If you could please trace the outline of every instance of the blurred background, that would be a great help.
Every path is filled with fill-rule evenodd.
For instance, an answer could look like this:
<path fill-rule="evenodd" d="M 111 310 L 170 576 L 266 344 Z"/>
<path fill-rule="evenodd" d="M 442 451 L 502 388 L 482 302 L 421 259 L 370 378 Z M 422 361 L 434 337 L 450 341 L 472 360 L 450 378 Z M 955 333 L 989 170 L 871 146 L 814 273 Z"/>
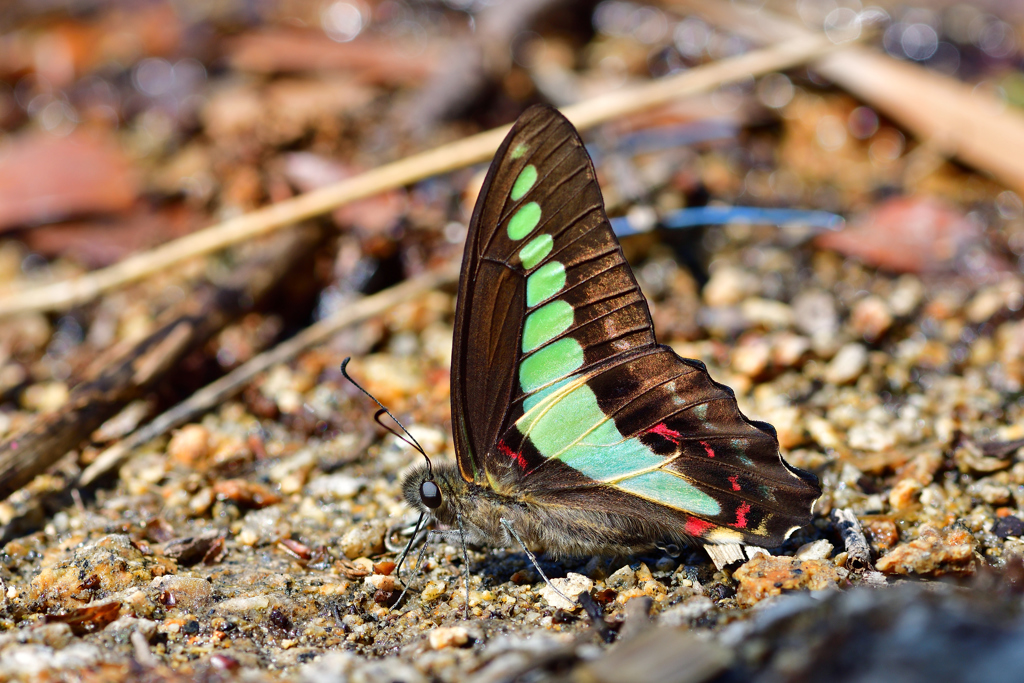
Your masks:
<path fill-rule="evenodd" d="M 866 532 L 871 572 L 889 577 L 967 577 L 1005 568 L 1019 596 L 1024 504 L 1024 135 L 1024 4 L 998 1 L 926 2 L 663 0 L 656 2 L 545 0 L 162 1 L 6 0 L 0 4 L 0 303 L 21 302 L 38 287 L 79 278 L 192 233 L 516 119 L 533 102 L 567 106 L 747 54 L 811 33 L 825 35 L 836 51 L 791 69 L 742 76 L 687 98 L 616 118 L 584 132 L 609 210 L 652 310 L 659 341 L 707 364 L 714 378 L 734 388 L 745 414 L 775 424 L 787 461 L 815 472 L 825 486 L 814 524 L 794 535 L 785 552 L 816 542 L 827 586 L 852 580 L 832 509 L 850 509 Z M 339 374 L 340 359 L 353 355 L 352 372 L 409 424 L 430 455 L 451 455 L 449 389 L 454 289 L 449 281 L 273 363 L 168 438 L 166 427 L 140 440 L 91 490 L 73 488 L 102 452 L 155 416 L 310 325 L 351 309 L 359 300 L 458 261 L 486 164 L 476 164 L 346 204 L 290 230 L 175 265 L 86 300 L 42 302 L 0 319 L 0 520 L 4 532 L 0 574 L 14 592 L 0 610 L 5 630 L 90 604 L 46 582 L 80 546 L 114 532 L 217 581 L 217 595 L 250 597 L 257 587 L 275 596 L 280 612 L 236 619 L 260 659 L 294 667 L 334 646 L 381 657 L 460 610 L 461 554 L 442 546 L 428 571 L 439 588 L 396 631 L 386 610 L 397 589 L 366 589 L 361 581 L 381 562 L 387 524 L 406 515 L 397 480 L 413 456 L 372 424 L 372 406 Z M 659 609 L 704 600 L 671 623 L 722 627 L 757 599 L 692 549 L 679 558 L 646 557 L 647 594 Z M 523 562 L 473 550 L 474 617 L 536 620 L 537 604 L 522 603 L 533 571 Z M 944 603 L 920 618 L 951 627 L 889 640 L 920 667 L 966 665 L 930 656 L 958 652 L 957 611 Z M 198 331 L 141 385 L 110 370 L 125 351 L 144 355 L 183 319 Z M 149 596 L 154 621 L 180 619 L 210 654 L 227 635 L 197 608 L 194 621 L 155 587 Z M 242 573 L 258 567 L 308 583 L 307 603 Z M 963 621 L 981 634 L 1004 606 L 988 606 Z M 30 461 L 47 473 L 26 487 L 8 475 Z M 601 590 L 618 624 L 629 589 Z M 824 635 L 821 648 L 800 660 L 809 672 L 835 653 Z M 798 560 L 786 580 L 786 591 L 810 587 Z M 287 653 L 279 643 L 302 629 L 321 629 Z M 1019 619 L 986 641 L 1019 643 Z M 871 598 L 878 615 L 920 607 Z M 109 613 L 80 616 L 99 638 Z M 191 646 L 177 629 L 160 656 Z M 184 560 L 179 539 L 207 538 Z M 576 628 L 547 614 L 544 629 Z M 783 671 L 786 642 L 771 642 Z M 747 673 L 770 662 L 751 654 Z M 508 590 L 511 602 L 480 596 Z"/>

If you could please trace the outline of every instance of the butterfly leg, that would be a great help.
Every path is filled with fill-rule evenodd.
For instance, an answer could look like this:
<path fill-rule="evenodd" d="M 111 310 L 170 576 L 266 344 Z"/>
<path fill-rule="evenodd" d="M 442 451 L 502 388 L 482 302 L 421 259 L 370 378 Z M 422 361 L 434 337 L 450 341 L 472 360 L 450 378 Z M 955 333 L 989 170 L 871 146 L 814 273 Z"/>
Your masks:
<path fill-rule="evenodd" d="M 416 541 L 424 519 L 425 514 L 421 513 L 417 521 L 409 541 L 405 546 L 400 555 L 396 567 L 396 577 L 401 578 L 401 572 L 402 566 L 411 548 Z"/>
<path fill-rule="evenodd" d="M 462 528 L 460 516 L 458 530 L 435 530 L 423 529 L 426 535 L 415 562 L 415 568 L 421 566 L 430 537 L 434 536 L 449 540 L 457 535 L 460 541 L 465 562 L 466 596 L 466 617 L 468 621 L 469 589 L 469 579 L 468 575 L 469 567 L 468 551 L 465 541 L 465 534 Z M 401 566 L 418 537 L 418 532 L 424 516 L 420 516 L 412 537 L 405 547 L 396 567 L 396 576 L 400 579 Z M 393 609 L 401 603 L 410 587 L 407 584 L 394 604 Z"/>
<path fill-rule="evenodd" d="M 424 514 L 421 514 L 410 540 L 403 551 L 396 566 L 396 577 L 401 580 L 401 566 L 407 556 L 409 551 L 418 538 L 420 528 L 424 518 Z M 426 536 L 416 560 L 416 567 L 421 566 L 422 561 L 429 539 L 430 531 L 426 529 Z M 401 603 L 410 588 L 406 585 L 399 597 L 395 602 L 392 609 L 397 608 Z"/>
<path fill-rule="evenodd" d="M 469 609 L 470 594 L 469 575 L 470 568 L 469 565 L 469 560 L 461 514 L 457 516 L 461 545 L 465 563 L 464 572 L 465 590 L 466 594 L 465 599 L 465 618 L 468 622 L 470 616 Z"/>
<path fill-rule="evenodd" d="M 505 518 L 501 518 L 500 522 L 510 534 L 519 544 L 531 562 L 547 585 L 559 596 L 571 604 L 577 601 L 569 598 L 553 585 L 540 566 L 534 554 L 528 548 L 514 529 L 510 521 Z"/>

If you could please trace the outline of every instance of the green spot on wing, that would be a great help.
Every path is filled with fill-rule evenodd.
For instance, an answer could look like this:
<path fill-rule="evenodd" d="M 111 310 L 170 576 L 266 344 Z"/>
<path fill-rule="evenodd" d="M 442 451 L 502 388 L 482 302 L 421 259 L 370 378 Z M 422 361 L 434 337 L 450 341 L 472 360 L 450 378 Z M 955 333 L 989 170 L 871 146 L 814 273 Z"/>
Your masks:
<path fill-rule="evenodd" d="M 583 366 L 584 358 L 583 349 L 577 341 L 569 336 L 555 342 L 535 352 L 522 361 L 519 368 L 520 384 L 524 393 L 531 393 L 549 383 L 562 378 Z"/>
<path fill-rule="evenodd" d="M 525 167 L 516 180 L 511 191 L 511 199 L 516 202 L 523 197 L 533 186 L 537 179 L 537 170 L 535 166 L 531 164 Z"/>
<path fill-rule="evenodd" d="M 553 239 L 551 235 L 547 234 L 541 234 L 526 244 L 519 252 L 519 256 L 524 268 L 528 270 L 533 268 L 551 252 L 553 245 Z"/>
<path fill-rule="evenodd" d="M 538 269 L 527 278 L 527 306 L 531 308 L 550 298 L 562 290 L 566 282 L 566 275 L 564 265 L 554 260 Z M 524 252 L 529 245 L 523 249 Z"/>
<path fill-rule="evenodd" d="M 510 239 L 517 241 L 522 239 L 532 232 L 539 222 L 541 217 L 541 210 L 539 204 L 535 202 L 529 202 L 518 209 L 509 222 L 507 228 L 507 232 Z"/>
<path fill-rule="evenodd" d="M 618 430 L 613 420 L 603 413 L 592 390 L 585 382 L 585 378 L 577 378 L 547 387 L 524 403 L 525 413 L 516 423 L 517 429 L 528 438 L 544 457 L 557 459 L 588 477 L 609 484 L 629 493 L 687 512 L 711 516 L 719 514 L 721 510 L 719 503 L 684 478 L 661 469 L 669 460 L 650 451 L 638 438 L 625 438 Z"/>
<path fill-rule="evenodd" d="M 513 160 L 521 157 L 528 151 L 529 147 L 525 143 L 521 143 L 515 147 L 510 156 Z"/>
<path fill-rule="evenodd" d="M 554 338 L 567 329 L 572 325 L 574 315 L 572 306 L 564 300 L 556 300 L 539 308 L 528 315 L 524 323 L 522 339 L 522 349 L 524 353 L 528 353 Z"/>

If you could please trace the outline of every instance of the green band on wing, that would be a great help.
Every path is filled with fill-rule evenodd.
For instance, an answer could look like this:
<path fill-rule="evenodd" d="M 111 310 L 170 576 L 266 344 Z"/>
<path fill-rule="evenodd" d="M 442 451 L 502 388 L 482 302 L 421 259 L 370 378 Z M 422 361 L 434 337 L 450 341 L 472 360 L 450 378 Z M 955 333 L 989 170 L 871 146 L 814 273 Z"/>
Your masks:
<path fill-rule="evenodd" d="M 519 252 L 519 256 L 524 268 L 530 270 L 543 260 L 551 251 L 553 246 L 553 239 L 551 235 L 547 234 L 541 234 L 536 237 L 526 244 Z"/>
<path fill-rule="evenodd" d="M 523 393 L 531 393 L 549 383 L 562 378 L 582 367 L 584 360 L 583 350 L 578 341 L 570 337 L 565 337 L 535 352 L 520 363 L 519 371 L 520 383 Z"/>
<path fill-rule="evenodd" d="M 542 455 L 549 458 L 556 458 L 587 476 L 600 481 L 614 480 L 640 470 L 655 468 L 664 463 L 664 458 L 653 453 L 637 439 L 624 439 L 612 420 L 603 413 L 592 390 L 584 383 L 566 393 L 550 395 L 551 401 L 543 401 L 517 421 L 517 428 L 528 437 Z"/>
<path fill-rule="evenodd" d="M 522 340 L 522 351 L 526 353 L 530 352 L 551 340 L 566 330 L 572 325 L 574 315 L 572 305 L 563 300 L 555 300 L 531 312 L 526 318 L 523 329 Z"/>
<path fill-rule="evenodd" d="M 534 185 L 537 179 L 537 170 L 535 166 L 531 164 L 526 166 L 517 178 L 512 188 L 510 196 L 513 201 L 517 201 L 523 197 Z"/>
<path fill-rule="evenodd" d="M 538 224 L 541 217 L 541 210 L 538 202 L 529 202 L 518 209 L 509 222 L 507 228 L 507 233 L 510 239 L 517 241 L 522 239 L 531 233 Z"/>
<path fill-rule="evenodd" d="M 553 261 L 539 268 L 527 278 L 527 307 L 532 308 L 555 295 L 564 288 L 566 281 L 565 267 L 559 262 Z"/>
<path fill-rule="evenodd" d="M 720 506 L 715 500 L 684 479 L 660 469 L 667 461 L 665 457 L 657 455 L 636 438 L 625 438 L 618 430 L 613 420 L 603 413 L 592 389 L 584 382 L 560 383 L 537 393 L 544 398 L 536 402 L 524 401 L 525 414 L 516 423 L 518 430 L 527 436 L 543 457 L 557 459 L 594 480 L 605 482 L 636 495 L 691 513 L 713 516 L 720 513 Z"/>
<path fill-rule="evenodd" d="M 659 502 L 678 509 L 698 514 L 712 516 L 718 515 L 721 511 L 719 503 L 684 479 L 664 470 L 657 470 L 619 481 L 617 487 L 639 496 Z"/>
<path fill-rule="evenodd" d="M 524 143 L 520 143 L 511 153 L 511 159 L 517 159 L 521 157 L 528 151 L 529 147 Z"/>

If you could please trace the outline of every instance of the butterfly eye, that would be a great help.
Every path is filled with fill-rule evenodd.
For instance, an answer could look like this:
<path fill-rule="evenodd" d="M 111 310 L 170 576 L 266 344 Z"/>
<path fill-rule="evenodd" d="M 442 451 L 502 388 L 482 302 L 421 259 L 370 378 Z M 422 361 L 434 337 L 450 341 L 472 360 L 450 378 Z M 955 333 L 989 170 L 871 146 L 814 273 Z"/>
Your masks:
<path fill-rule="evenodd" d="M 442 504 L 442 497 L 439 488 L 435 482 L 431 480 L 426 480 L 421 483 L 420 492 L 421 501 L 427 507 L 431 509 L 437 509 Z"/>

